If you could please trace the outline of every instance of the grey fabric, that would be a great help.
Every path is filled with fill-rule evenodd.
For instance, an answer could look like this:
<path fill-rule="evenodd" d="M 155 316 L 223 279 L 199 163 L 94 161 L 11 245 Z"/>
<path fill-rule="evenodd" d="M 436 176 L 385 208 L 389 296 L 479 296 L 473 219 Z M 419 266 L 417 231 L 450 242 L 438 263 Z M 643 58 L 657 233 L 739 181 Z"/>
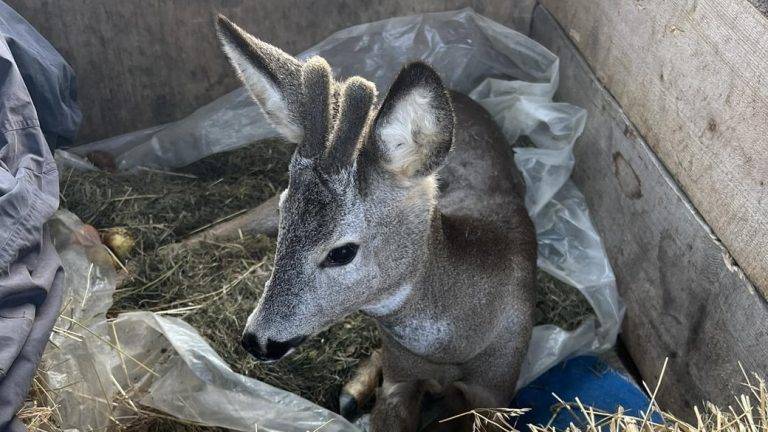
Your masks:
<path fill-rule="evenodd" d="M 76 84 L 75 75 L 72 69 L 50 43 L 44 38 L 22 17 L 0 0 L 0 30 L 9 47 L 36 109 L 40 125 L 49 147 L 55 149 L 72 145 L 81 122 L 82 114 L 76 102 Z"/>
<path fill-rule="evenodd" d="M 0 277 L 0 363 L 4 369 L 5 374 L 0 376 L 0 432 L 25 430 L 23 425 L 10 423 L 25 399 L 31 381 L 61 306 L 63 283 L 63 274 L 58 256 L 50 239 L 50 234 L 46 228 L 41 234 L 40 243 L 30 248 L 11 266 L 10 273 Z"/>
<path fill-rule="evenodd" d="M 61 57 L 22 19 L 0 1 L 0 431 L 22 431 L 25 427 L 13 418 L 23 402 L 61 306 L 63 274 L 60 261 L 44 223 L 58 207 L 58 173 L 45 137 L 55 140 L 71 140 L 79 123 L 79 111 L 70 111 L 66 105 L 72 102 L 67 84 L 71 71 Z M 44 115 L 46 124 L 41 125 L 38 114 Z"/>

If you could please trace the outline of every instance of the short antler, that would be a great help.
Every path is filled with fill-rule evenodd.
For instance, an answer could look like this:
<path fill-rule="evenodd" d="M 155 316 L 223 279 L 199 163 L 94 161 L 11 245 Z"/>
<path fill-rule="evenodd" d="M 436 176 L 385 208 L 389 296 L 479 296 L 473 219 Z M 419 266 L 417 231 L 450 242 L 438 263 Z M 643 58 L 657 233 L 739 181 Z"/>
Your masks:
<path fill-rule="evenodd" d="M 342 83 L 338 83 L 333 80 L 331 69 L 327 62 L 320 57 L 312 57 L 302 67 L 301 84 L 302 96 L 301 119 L 304 136 L 297 152 L 304 158 L 318 160 L 321 168 L 332 173 L 342 169 L 353 162 L 371 121 L 370 115 L 376 99 L 376 90 L 374 84 L 360 77 L 352 77 Z"/>
<path fill-rule="evenodd" d="M 352 163 L 357 155 L 362 140 L 365 136 L 370 122 L 370 116 L 376 97 L 376 89 L 374 84 L 360 77 L 352 77 L 342 84 L 340 107 L 338 116 L 340 120 L 336 122 L 326 155 L 326 160 L 329 165 L 338 168 L 342 168 Z"/>
<path fill-rule="evenodd" d="M 304 138 L 298 149 L 299 155 L 308 159 L 314 159 L 320 157 L 324 152 L 330 131 L 331 124 L 333 120 L 331 115 L 333 99 L 331 94 L 333 86 L 330 67 L 322 57 L 311 57 L 303 66 L 301 80 L 302 96 L 301 119 L 304 130 Z"/>

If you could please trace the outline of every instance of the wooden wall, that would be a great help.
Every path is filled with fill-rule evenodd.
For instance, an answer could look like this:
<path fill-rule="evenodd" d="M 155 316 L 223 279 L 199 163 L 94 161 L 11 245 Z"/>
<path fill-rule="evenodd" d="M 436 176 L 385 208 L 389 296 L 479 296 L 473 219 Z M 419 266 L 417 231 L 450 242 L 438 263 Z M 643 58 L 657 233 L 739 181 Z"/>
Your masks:
<path fill-rule="evenodd" d="M 742 268 L 750 279 L 764 294 L 768 294 L 768 19 L 746 0 L 541 0 L 559 22 L 582 53 L 600 80 L 616 98 L 635 125 L 730 253 L 725 259 Z"/>
<path fill-rule="evenodd" d="M 236 87 L 235 77 L 220 51 L 214 34 L 213 17 L 216 12 L 223 13 L 260 37 L 292 53 L 301 52 L 337 30 L 356 24 L 420 12 L 451 10 L 471 6 L 478 12 L 526 32 L 534 0 L 425 0 L 421 1 L 399 0 L 372 2 L 365 0 L 212 0 L 180 1 L 156 0 L 7 0 L 9 4 L 35 26 L 68 60 L 77 73 L 80 101 L 85 117 L 78 142 L 88 142 L 182 118 L 197 108 Z"/>
<path fill-rule="evenodd" d="M 610 93 L 601 83 L 551 15 L 539 6 L 534 14 L 531 35 L 560 57 L 561 84 L 556 98 L 585 108 L 588 112 L 587 126 L 575 147 L 576 164 L 573 178 L 585 195 L 594 222 L 601 235 L 614 268 L 619 290 L 628 308 L 622 329 L 622 338 L 645 381 L 652 387 L 658 382 L 665 359 L 670 360 L 662 383 L 658 399 L 662 407 L 688 420 L 694 420 L 692 407 L 708 400 L 723 406 L 733 404 L 733 396 L 745 392 L 739 361 L 747 371 L 763 374 L 768 370 L 768 304 L 747 280 L 741 270 L 731 265 L 728 252 L 716 238 L 650 146 Z"/>

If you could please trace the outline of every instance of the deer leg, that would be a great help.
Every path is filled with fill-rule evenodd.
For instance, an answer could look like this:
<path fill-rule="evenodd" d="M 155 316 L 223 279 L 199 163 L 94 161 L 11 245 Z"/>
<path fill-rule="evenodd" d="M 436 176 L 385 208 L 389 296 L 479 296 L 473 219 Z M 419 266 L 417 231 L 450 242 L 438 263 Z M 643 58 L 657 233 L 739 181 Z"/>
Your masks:
<path fill-rule="evenodd" d="M 393 384 L 379 390 L 370 420 L 370 432 L 417 432 L 419 428 L 422 402 L 426 395 L 440 393 L 440 385 L 435 380 L 415 380 Z"/>
<path fill-rule="evenodd" d="M 467 423 L 474 422 L 475 416 L 471 414 L 463 416 L 458 416 L 476 409 L 484 417 L 493 421 L 489 422 L 478 417 L 482 427 L 489 432 L 503 431 L 503 417 L 498 417 L 499 412 L 493 412 L 493 408 L 506 408 L 512 398 L 522 361 L 521 357 L 510 355 L 507 347 L 512 344 L 501 343 L 489 347 L 475 358 L 463 365 L 461 380 L 456 380 L 447 385 L 443 392 L 444 398 L 438 402 L 437 415 L 430 418 L 443 420 L 434 422 L 424 431 L 437 432 L 472 430 L 471 426 L 467 429 Z M 526 340 L 521 336 L 519 340 Z M 450 421 L 444 420 L 452 417 Z"/>
<path fill-rule="evenodd" d="M 258 206 L 230 220 L 218 223 L 181 241 L 163 246 L 162 250 L 168 255 L 197 246 L 206 241 L 215 241 L 220 242 L 237 239 L 244 235 L 252 235 L 263 234 L 269 237 L 277 237 L 279 222 L 279 205 L 280 195 L 277 194 L 262 203 Z"/>
<path fill-rule="evenodd" d="M 504 407 L 491 393 L 482 387 L 461 382 L 455 382 L 446 386 L 440 394 L 440 398 L 435 398 L 431 404 L 427 404 L 423 409 L 431 413 L 430 417 L 435 419 L 422 430 L 422 432 L 470 432 L 474 430 L 475 416 L 469 412 L 479 408 L 487 408 Z M 483 422 L 484 430 L 490 432 L 503 432 L 505 429 L 498 429 L 498 424 Z"/>
<path fill-rule="evenodd" d="M 362 362 L 358 367 L 353 377 L 342 389 L 339 399 L 339 413 L 350 421 L 358 415 L 358 410 L 364 406 L 375 392 L 381 380 L 382 370 L 381 349 L 377 349 L 372 353 L 370 357 Z"/>

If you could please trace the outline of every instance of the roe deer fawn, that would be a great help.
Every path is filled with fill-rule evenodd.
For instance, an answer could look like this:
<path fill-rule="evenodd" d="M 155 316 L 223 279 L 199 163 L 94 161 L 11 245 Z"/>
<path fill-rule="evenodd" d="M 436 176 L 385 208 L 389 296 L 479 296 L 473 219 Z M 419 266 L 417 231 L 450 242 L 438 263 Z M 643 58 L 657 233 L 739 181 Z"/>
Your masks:
<path fill-rule="evenodd" d="M 535 234 L 521 197 L 522 183 L 516 178 L 504 138 L 487 113 L 468 97 L 446 90 L 435 70 L 419 62 L 404 67 L 379 105 L 375 85 L 358 76 L 336 81 L 327 62 L 317 56 L 303 62 L 250 35 L 220 15 L 216 24 L 223 49 L 247 89 L 282 136 L 298 145 L 289 167 L 289 186 L 280 198 L 280 220 L 274 271 L 244 331 L 243 346 L 257 358 L 268 362 L 283 357 L 306 338 L 358 310 L 376 319 L 383 345 L 341 397 L 341 411 L 347 411 L 373 391 L 382 378 L 370 424 L 375 432 L 415 431 L 426 399 L 445 409 L 441 416 L 455 415 L 457 410 L 508 405 L 511 398 L 532 331 L 536 253 Z"/>

